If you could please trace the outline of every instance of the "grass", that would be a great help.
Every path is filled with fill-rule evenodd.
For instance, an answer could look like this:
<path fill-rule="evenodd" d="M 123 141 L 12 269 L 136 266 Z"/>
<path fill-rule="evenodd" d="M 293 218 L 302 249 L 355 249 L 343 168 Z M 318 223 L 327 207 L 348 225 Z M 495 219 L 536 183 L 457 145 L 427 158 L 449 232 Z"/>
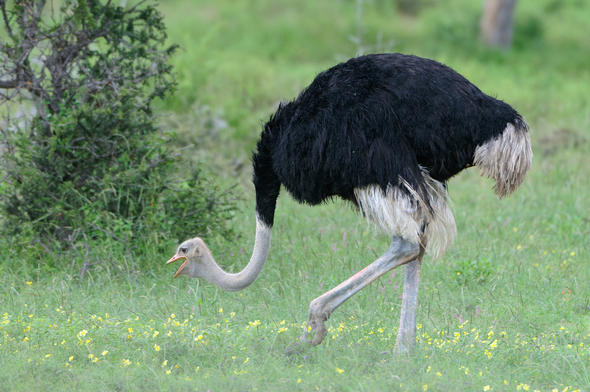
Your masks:
<path fill-rule="evenodd" d="M 310 301 L 375 259 L 387 246 L 387 239 L 374 232 L 342 201 L 312 208 L 295 204 L 284 191 L 279 200 L 270 258 L 258 281 L 242 292 L 227 293 L 199 280 L 172 279 L 175 268 L 162 264 L 172 254 L 177 239 L 158 246 L 141 245 L 133 256 L 116 246 L 103 250 L 101 260 L 82 281 L 77 277 L 83 258 L 68 254 L 62 268 L 53 267 L 63 255 L 47 255 L 35 245 L 12 239 L 0 243 L 0 382 L 4 390 L 146 390 L 425 391 L 590 391 L 590 241 L 590 184 L 590 104 L 586 87 L 590 84 L 589 27 L 590 6 L 583 2 L 519 2 L 514 50 L 504 53 L 481 48 L 475 34 L 480 3 L 463 1 L 432 2 L 416 18 L 400 14 L 390 1 L 364 2 L 360 24 L 356 2 L 200 1 L 162 1 L 171 39 L 185 48 L 174 60 L 180 81 L 177 96 L 162 104 L 165 125 L 178 130 L 180 144 L 196 143 L 195 159 L 206 161 L 221 183 L 239 183 L 240 209 L 233 222 L 239 237 L 232 241 L 213 239 L 210 245 L 220 262 L 236 271 L 244 265 L 254 240 L 253 191 L 249 181 L 249 155 L 263 123 L 279 100 L 290 99 L 321 70 L 366 48 L 370 51 L 389 49 L 431 57 L 453 66 L 487 92 L 513 104 L 531 123 L 535 160 L 523 188 L 502 202 L 494 197 L 490 182 L 471 169 L 449 181 L 459 235 L 454 245 L 440 261 L 425 260 L 421 283 L 417 348 L 411 356 L 392 355 L 399 315 L 402 269 L 383 277 L 338 309 L 328 321 L 329 332 L 323 344 L 297 357 L 286 356 L 286 347 L 300 335 Z"/>

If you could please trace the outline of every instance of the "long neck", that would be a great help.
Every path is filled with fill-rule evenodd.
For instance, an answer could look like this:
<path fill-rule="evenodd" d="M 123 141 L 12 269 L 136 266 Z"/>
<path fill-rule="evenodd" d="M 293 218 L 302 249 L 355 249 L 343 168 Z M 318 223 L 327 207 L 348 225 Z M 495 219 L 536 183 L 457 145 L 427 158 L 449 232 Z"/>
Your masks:
<path fill-rule="evenodd" d="M 215 261 L 212 255 L 210 259 L 211 263 L 202 277 L 212 283 L 227 291 L 236 291 L 241 290 L 253 283 L 259 274 L 265 264 L 270 246 L 271 232 L 271 227 L 262 222 L 257 216 L 256 225 L 256 234 L 254 246 L 250 260 L 243 270 L 234 274 L 225 272 Z"/>

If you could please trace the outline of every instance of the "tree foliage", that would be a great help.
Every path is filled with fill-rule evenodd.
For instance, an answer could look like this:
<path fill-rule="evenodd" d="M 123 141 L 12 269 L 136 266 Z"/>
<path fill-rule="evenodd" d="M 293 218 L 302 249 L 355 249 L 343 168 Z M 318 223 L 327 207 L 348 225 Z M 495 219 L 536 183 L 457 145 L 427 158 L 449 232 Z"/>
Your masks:
<path fill-rule="evenodd" d="M 65 244 L 83 236 L 98 237 L 109 233 L 113 238 L 136 239 L 141 236 L 182 238 L 196 234 L 205 234 L 210 228 L 227 233 L 223 223 L 232 212 L 229 194 L 206 182 L 196 169 L 185 179 L 176 177 L 177 157 L 168 144 L 171 135 L 163 132 L 157 127 L 152 107 L 155 99 L 164 97 L 173 90 L 175 83 L 168 58 L 177 48 L 166 43 L 166 32 L 162 17 L 154 6 L 141 3 L 130 6 L 121 6 L 95 0 L 66 0 L 57 12 L 43 0 L 23 0 L 9 6 L 5 0 L 0 0 L 0 8 L 4 32 L 0 34 L 0 101 L 10 104 L 28 102 L 35 114 L 25 122 L 7 116 L 2 132 L 4 144 L 1 148 L 0 207 L 4 216 L 3 229 L 15 233 L 27 231 L 41 239 Z"/>

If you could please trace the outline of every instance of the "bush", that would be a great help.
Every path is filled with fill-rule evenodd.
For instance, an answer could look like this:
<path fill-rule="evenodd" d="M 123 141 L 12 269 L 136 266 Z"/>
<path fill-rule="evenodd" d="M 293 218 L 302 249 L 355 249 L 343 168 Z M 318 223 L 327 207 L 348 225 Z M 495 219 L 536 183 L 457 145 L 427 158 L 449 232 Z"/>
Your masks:
<path fill-rule="evenodd" d="M 474 260 L 463 260 L 458 262 L 455 268 L 455 280 L 459 285 L 478 284 L 485 282 L 494 271 L 490 262 L 484 259 L 476 259 Z"/>
<path fill-rule="evenodd" d="M 44 1 L 29 0 L 15 3 L 12 9 L 6 9 L 6 2 L 0 2 L 7 39 L 0 46 L 0 86 L 11 93 L 2 95 L 4 100 L 24 101 L 28 96 L 37 110 L 31 121 L 18 123 L 6 119 L 14 132 L 4 131 L 4 145 L 0 169 L 5 179 L 0 188 L 0 208 L 4 214 L 3 231 L 10 234 L 30 234 L 40 241 L 66 247 L 83 238 L 92 240 L 106 237 L 126 240 L 171 238 L 175 241 L 195 234 L 206 235 L 211 226 L 223 234 L 229 234 L 224 223 L 232 213 L 231 195 L 204 181 L 198 168 L 192 170 L 186 179 L 175 177 L 179 161 L 168 143 L 173 134 L 163 132 L 156 126 L 152 106 L 154 100 L 170 94 L 175 84 L 167 58 L 175 51 L 175 46 L 167 46 L 165 28 L 162 17 L 152 5 L 123 7 L 91 0 L 65 1 L 58 16 L 44 10 Z"/>

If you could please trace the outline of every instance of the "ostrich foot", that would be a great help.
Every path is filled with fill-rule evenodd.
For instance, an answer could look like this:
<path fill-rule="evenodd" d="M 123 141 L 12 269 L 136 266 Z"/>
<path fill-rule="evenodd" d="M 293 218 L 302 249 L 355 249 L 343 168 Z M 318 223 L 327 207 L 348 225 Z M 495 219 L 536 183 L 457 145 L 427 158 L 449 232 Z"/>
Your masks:
<path fill-rule="evenodd" d="M 328 317 L 322 314 L 317 315 L 315 314 L 311 314 L 306 324 L 306 326 L 302 335 L 299 340 L 303 342 L 309 343 L 313 346 L 321 344 L 327 332 L 325 325 L 325 321 L 326 321 Z M 311 335 L 311 339 L 307 338 L 309 333 Z"/>
<path fill-rule="evenodd" d="M 309 319 L 304 327 L 302 335 L 293 343 L 286 348 L 287 355 L 295 355 L 304 353 L 307 349 L 320 344 L 323 340 L 327 332 L 325 325 L 327 317 L 322 315 L 318 316 L 310 314 Z"/>
<path fill-rule="evenodd" d="M 404 341 L 400 342 L 399 339 L 396 342 L 394 349 L 394 353 L 399 355 L 410 354 L 413 350 L 415 345 L 407 341 Z"/>
<path fill-rule="evenodd" d="M 320 344 L 323 340 L 327 332 L 325 325 L 325 321 L 329 318 L 330 313 L 325 310 L 325 304 L 319 297 L 312 301 L 309 308 L 309 317 L 302 335 L 300 341 L 311 344 L 313 346 Z M 310 334 L 310 339 L 308 336 Z"/>

